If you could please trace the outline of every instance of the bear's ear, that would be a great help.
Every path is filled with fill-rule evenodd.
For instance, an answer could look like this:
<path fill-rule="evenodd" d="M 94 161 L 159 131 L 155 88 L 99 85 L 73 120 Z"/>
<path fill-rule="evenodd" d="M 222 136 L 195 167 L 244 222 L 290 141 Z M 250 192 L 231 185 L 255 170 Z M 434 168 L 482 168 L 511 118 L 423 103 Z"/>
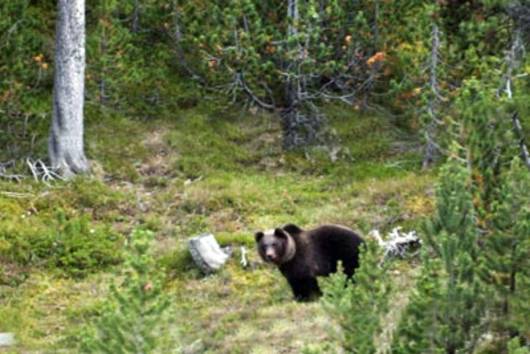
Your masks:
<path fill-rule="evenodd" d="M 260 232 L 256 232 L 255 235 L 255 240 L 258 244 L 262 238 L 263 238 L 264 234 L 263 232 L 259 231 Z"/>
<path fill-rule="evenodd" d="M 287 238 L 288 236 L 285 231 L 281 228 L 276 228 L 274 231 L 274 235 L 277 237 L 283 238 Z"/>
<path fill-rule="evenodd" d="M 283 226 L 283 230 L 287 231 L 289 234 L 293 235 L 301 233 L 303 231 L 301 228 L 294 224 L 285 224 L 287 225 Z"/>

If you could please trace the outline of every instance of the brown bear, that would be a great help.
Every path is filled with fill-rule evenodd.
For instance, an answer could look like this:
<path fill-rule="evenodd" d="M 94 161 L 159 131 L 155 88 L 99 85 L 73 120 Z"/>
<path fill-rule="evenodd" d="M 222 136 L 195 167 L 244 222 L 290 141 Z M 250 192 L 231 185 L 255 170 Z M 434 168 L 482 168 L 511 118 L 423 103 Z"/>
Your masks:
<path fill-rule="evenodd" d="M 345 226 L 335 225 L 324 225 L 311 230 L 303 230 L 294 224 L 289 224 L 282 227 L 263 232 L 256 232 L 255 238 L 260 256 L 266 262 L 275 264 L 286 278 L 292 289 L 295 299 L 302 301 L 309 300 L 321 294 L 317 281 L 316 276 L 326 276 L 337 271 L 337 262 L 341 261 L 346 275 L 350 278 L 358 266 L 359 247 L 363 243 L 363 239 L 353 231 Z"/>

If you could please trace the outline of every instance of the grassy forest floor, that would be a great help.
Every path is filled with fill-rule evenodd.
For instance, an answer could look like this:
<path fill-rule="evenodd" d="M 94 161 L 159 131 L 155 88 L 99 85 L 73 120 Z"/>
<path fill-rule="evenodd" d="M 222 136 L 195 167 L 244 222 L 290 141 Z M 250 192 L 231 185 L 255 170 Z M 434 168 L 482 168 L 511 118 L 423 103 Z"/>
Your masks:
<path fill-rule="evenodd" d="M 58 213 L 72 219 L 86 217 L 90 233 L 103 237 L 112 234 L 119 245 L 135 226 L 155 231 L 157 259 L 167 276 L 165 290 L 172 298 L 173 329 L 189 353 L 298 353 L 306 346 L 327 341 L 333 344 L 333 323 L 317 302 L 300 304 L 293 301 L 288 286 L 277 270 L 262 263 L 255 252 L 253 232 L 292 221 L 306 228 L 323 223 L 338 223 L 350 226 L 365 235 L 374 227 L 385 232 L 397 226 L 418 229 L 422 219 L 432 211 L 433 175 L 419 172 L 419 144 L 405 131 L 376 114 L 361 113 L 348 109 L 328 107 L 329 120 L 349 152 L 337 162 L 331 162 L 322 151 L 315 150 L 306 158 L 299 154 L 282 152 L 280 126 L 275 118 L 266 114 L 217 109 L 204 105 L 178 111 L 163 118 L 133 120 L 103 112 L 87 120 L 85 149 L 93 164 L 94 176 L 78 178 L 68 183 L 58 182 L 47 185 L 26 180 L 22 183 L 0 181 L 0 235 L 10 233 L 12 242 L 0 242 L 0 331 L 15 332 L 18 344 L 0 352 L 19 353 L 74 352 L 84 323 L 96 314 L 120 265 L 111 259 L 107 267 L 80 274 L 68 272 L 69 260 L 45 254 L 48 244 L 40 236 L 61 232 Z M 213 232 L 222 245 L 233 245 L 234 253 L 226 267 L 217 274 L 205 277 L 194 267 L 186 248 L 186 238 L 204 232 Z M 393 329 L 416 270 L 406 261 L 397 261 L 393 270 L 399 296 L 385 322 Z M 239 263 L 239 245 L 248 248 L 250 266 L 244 270 Z M 391 334 L 389 329 L 379 340 L 383 349 Z"/>

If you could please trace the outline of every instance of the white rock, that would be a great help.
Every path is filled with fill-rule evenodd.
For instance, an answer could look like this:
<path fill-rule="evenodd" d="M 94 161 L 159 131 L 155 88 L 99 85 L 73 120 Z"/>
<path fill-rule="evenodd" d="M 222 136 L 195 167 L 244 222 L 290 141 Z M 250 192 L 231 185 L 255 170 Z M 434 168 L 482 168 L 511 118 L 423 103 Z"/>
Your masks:
<path fill-rule="evenodd" d="M 194 261 L 201 270 L 206 273 L 211 273 L 216 271 L 222 267 L 229 257 L 229 256 L 219 245 L 213 234 L 203 234 L 198 236 L 194 237 L 189 240 L 189 249 Z"/>
<path fill-rule="evenodd" d="M 4 333 L 0 332 L 0 347 L 5 346 L 9 346 L 15 344 L 15 338 L 13 333 L 5 332 Z"/>

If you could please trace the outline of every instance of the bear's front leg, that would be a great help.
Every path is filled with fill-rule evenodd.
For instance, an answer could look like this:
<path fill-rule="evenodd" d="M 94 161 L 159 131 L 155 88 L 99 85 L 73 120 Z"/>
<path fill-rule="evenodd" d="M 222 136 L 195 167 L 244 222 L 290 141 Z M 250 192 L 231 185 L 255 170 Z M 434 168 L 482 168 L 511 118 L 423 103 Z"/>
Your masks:
<path fill-rule="evenodd" d="M 307 278 L 295 278 L 287 279 L 292 289 L 294 297 L 298 301 L 309 301 L 321 295 L 316 278 L 309 277 Z"/>

